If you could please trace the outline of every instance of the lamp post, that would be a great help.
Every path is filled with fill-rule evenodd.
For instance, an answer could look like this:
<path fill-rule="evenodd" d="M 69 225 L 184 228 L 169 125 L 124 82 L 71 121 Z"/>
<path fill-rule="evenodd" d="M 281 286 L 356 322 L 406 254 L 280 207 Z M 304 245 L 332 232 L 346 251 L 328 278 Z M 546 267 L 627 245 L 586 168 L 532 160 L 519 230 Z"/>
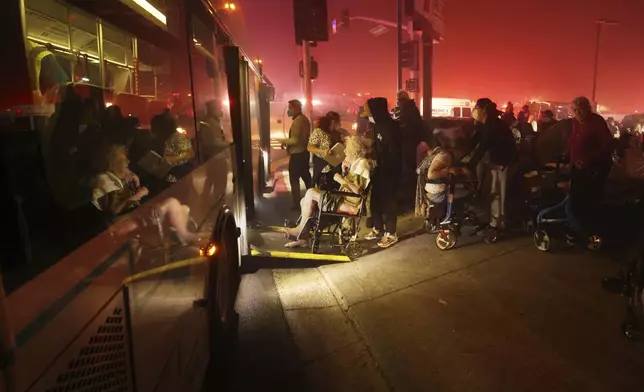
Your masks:
<path fill-rule="evenodd" d="M 600 19 L 596 21 L 597 29 L 596 44 L 595 53 L 594 76 L 593 82 L 592 97 L 592 102 L 596 104 L 596 91 L 598 74 L 599 54 L 601 38 L 601 34 L 603 30 L 603 26 L 608 25 L 616 25 L 619 23 L 616 21 L 608 20 L 604 19 Z"/>

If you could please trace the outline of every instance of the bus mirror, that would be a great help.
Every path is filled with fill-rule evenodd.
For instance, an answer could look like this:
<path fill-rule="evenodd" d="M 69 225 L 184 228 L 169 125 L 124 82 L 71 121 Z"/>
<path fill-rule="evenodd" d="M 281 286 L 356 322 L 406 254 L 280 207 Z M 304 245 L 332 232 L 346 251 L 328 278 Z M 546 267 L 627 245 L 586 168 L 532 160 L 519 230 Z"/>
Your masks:
<path fill-rule="evenodd" d="M 214 65 L 212 60 L 207 58 L 205 61 L 206 61 L 205 67 L 208 77 L 213 78 L 215 73 L 214 70 Z"/>

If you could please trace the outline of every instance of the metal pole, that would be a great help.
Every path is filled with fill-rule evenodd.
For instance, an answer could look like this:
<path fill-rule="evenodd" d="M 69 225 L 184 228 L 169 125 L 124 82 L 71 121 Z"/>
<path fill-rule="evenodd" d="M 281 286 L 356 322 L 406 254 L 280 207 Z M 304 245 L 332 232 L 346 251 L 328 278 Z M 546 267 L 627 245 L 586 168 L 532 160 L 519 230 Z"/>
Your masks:
<path fill-rule="evenodd" d="M 423 30 L 423 73 L 422 77 L 423 81 L 423 86 L 422 90 L 423 98 L 423 106 L 422 104 L 424 118 L 428 120 L 432 117 L 432 88 L 433 83 L 432 76 L 433 54 L 433 27 L 429 26 Z"/>
<path fill-rule="evenodd" d="M 600 41 L 602 29 L 604 23 L 600 21 L 601 22 L 597 22 L 596 50 L 595 56 L 594 73 L 593 84 L 592 95 L 592 99 L 593 105 L 596 105 L 596 91 L 598 75 L 599 50 L 600 46 Z"/>
<path fill-rule="evenodd" d="M 420 86 L 418 84 L 418 59 L 417 57 L 416 65 L 416 69 L 412 68 L 409 73 L 410 80 L 415 80 L 417 90 Z M 407 31 L 409 35 L 409 40 L 413 42 L 413 41 L 417 41 L 413 26 L 413 21 L 409 20 L 407 27 Z M 411 99 L 417 99 L 421 96 L 418 91 L 416 92 L 412 92 L 409 94 Z M 416 53 L 421 53 L 418 49 L 418 42 L 416 45 Z M 420 102 L 417 103 L 420 104 Z"/>
<path fill-rule="evenodd" d="M 311 70 L 311 66 L 310 45 L 309 41 L 303 41 L 303 77 L 304 81 L 305 103 L 305 115 L 312 121 L 313 107 L 312 89 Z"/>
<path fill-rule="evenodd" d="M 398 52 L 397 57 L 398 61 L 397 66 L 397 90 L 399 91 L 403 89 L 403 83 L 402 72 L 403 74 L 402 65 L 401 52 L 403 37 L 402 38 L 403 26 L 403 11 L 402 13 L 403 0 L 398 0 L 397 5 L 397 46 Z"/>

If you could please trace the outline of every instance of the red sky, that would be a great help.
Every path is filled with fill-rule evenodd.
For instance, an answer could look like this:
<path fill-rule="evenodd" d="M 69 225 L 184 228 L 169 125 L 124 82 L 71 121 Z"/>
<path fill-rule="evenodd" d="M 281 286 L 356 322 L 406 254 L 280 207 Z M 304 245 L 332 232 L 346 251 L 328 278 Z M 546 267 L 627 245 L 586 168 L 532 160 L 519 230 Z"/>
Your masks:
<path fill-rule="evenodd" d="M 535 98 L 568 101 L 578 95 L 591 95 L 596 36 L 595 20 L 602 18 L 619 20 L 619 26 L 606 26 L 602 36 L 597 97 L 599 103 L 608 106 L 616 112 L 629 112 L 644 108 L 644 97 L 641 89 L 644 85 L 644 29 L 639 28 L 644 10 L 644 0 L 545 0 L 526 2 L 511 0 L 480 1 L 476 0 L 446 0 L 445 15 L 447 30 L 444 41 L 435 47 L 434 80 L 434 96 L 476 99 L 481 96 L 489 96 L 498 100 Z M 396 88 L 396 32 L 393 28 L 386 34 L 374 38 L 368 31 L 377 25 L 356 21 L 349 31 L 341 31 L 312 51 L 320 66 L 320 76 L 313 89 L 348 93 L 366 92 L 392 95 Z M 263 58 L 265 72 L 280 91 L 299 91 L 298 64 L 301 54 L 294 42 L 292 0 L 238 0 L 240 12 L 230 20 L 231 29 L 250 55 Z M 349 8 L 351 15 L 396 20 L 395 0 L 328 0 L 329 19 L 339 16 L 341 8 Z"/>

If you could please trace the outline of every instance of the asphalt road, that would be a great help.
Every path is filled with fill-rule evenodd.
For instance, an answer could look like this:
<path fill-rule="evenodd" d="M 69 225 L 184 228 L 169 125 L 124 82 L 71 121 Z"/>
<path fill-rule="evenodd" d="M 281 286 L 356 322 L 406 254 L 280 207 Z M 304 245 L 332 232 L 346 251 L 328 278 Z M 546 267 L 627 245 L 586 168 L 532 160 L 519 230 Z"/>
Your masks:
<path fill-rule="evenodd" d="M 605 293 L 601 288 L 601 278 L 616 274 L 620 265 L 603 255 L 569 250 L 546 254 L 535 249 L 530 238 L 522 237 L 488 245 L 475 238 L 448 252 L 437 251 L 429 234 L 422 234 L 402 241 L 393 248 L 366 256 L 354 262 L 312 268 L 264 270 L 244 276 L 238 302 L 241 323 L 237 390 L 244 391 L 535 391 L 644 391 L 644 346 L 627 341 L 619 333 L 625 305 L 622 298 Z"/>

